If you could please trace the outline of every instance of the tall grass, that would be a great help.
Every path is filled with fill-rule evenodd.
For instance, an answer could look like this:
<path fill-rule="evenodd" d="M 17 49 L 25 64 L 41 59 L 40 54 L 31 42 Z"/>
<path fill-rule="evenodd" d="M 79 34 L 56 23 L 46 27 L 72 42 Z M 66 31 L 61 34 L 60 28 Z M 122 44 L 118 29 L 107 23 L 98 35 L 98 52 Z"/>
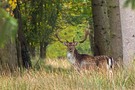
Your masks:
<path fill-rule="evenodd" d="M 71 66 L 67 61 L 68 60 L 54 60 L 48 59 L 47 58 L 46 63 L 42 62 L 38 63 L 35 67 L 37 69 L 25 70 L 22 72 L 17 71 L 15 74 L 10 74 L 12 73 L 6 74 L 4 74 L 0 75 L 0 90 L 135 90 L 135 67 L 130 68 L 126 69 L 120 69 L 115 72 L 112 80 L 109 79 L 104 75 L 97 72 L 92 72 L 88 71 L 81 74 L 78 74 Z"/>

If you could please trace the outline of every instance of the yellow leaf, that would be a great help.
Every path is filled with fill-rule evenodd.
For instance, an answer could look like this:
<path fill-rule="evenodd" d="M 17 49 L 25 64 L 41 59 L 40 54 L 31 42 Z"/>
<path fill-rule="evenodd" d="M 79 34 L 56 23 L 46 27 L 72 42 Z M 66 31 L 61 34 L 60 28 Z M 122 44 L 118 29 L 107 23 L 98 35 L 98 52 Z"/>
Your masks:
<path fill-rule="evenodd" d="M 9 0 L 9 4 L 12 4 L 12 2 L 13 1 Z"/>
<path fill-rule="evenodd" d="M 6 11 L 9 12 L 11 10 L 8 8 L 6 8 Z"/>

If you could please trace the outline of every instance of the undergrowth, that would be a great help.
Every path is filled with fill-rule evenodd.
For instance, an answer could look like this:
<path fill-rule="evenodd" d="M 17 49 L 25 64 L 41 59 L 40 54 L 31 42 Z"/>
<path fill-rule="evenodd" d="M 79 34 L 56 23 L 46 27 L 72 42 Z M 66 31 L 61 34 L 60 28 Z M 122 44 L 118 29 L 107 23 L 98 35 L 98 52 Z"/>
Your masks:
<path fill-rule="evenodd" d="M 90 71 L 84 72 L 80 74 L 74 70 L 71 66 L 67 61 L 68 60 L 55 60 L 47 59 L 46 62 L 40 60 L 39 62 L 35 62 L 33 59 L 33 68 L 29 70 L 24 70 L 20 72 L 19 70 L 12 74 L 11 73 L 1 74 L 0 77 L 0 90 L 135 90 L 135 67 L 133 66 L 132 68 L 124 69 L 117 69 L 114 73 L 113 79 L 109 79 L 104 75 L 97 72 L 92 72 Z"/>

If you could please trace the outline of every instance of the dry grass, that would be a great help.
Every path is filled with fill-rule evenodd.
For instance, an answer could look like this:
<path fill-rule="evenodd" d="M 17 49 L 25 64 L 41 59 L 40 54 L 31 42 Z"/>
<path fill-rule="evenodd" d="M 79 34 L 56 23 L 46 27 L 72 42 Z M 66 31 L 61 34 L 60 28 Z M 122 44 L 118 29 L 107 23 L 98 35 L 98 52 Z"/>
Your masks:
<path fill-rule="evenodd" d="M 90 73 L 91 72 L 86 72 L 80 75 L 70 67 L 72 66 L 65 60 L 53 60 L 49 59 L 47 60 L 46 61 L 46 65 L 44 62 L 40 62 L 40 64 L 38 65 L 36 65 L 36 69 L 32 69 L 28 71 L 29 70 L 25 70 L 22 72 L 16 72 L 16 75 L 12 74 L 11 73 L 7 74 L 0 75 L 0 90 L 135 90 L 135 67 L 134 67 L 131 69 L 124 70 L 122 69 L 115 72 L 113 81 L 111 81 L 108 79 L 103 75 L 96 72 Z"/>

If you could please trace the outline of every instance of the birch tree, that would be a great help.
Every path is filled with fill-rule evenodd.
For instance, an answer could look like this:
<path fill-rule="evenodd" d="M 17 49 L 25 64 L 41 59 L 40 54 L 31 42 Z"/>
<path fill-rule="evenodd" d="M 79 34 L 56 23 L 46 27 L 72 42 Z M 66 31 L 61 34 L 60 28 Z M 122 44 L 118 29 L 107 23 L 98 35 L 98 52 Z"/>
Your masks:
<path fill-rule="evenodd" d="M 124 8 L 123 6 L 126 0 L 119 0 L 120 4 L 120 10 L 121 24 L 122 35 L 123 43 L 123 61 L 125 65 L 129 65 L 134 59 L 135 55 L 135 12 L 132 8 L 128 7 L 129 8 Z"/>

